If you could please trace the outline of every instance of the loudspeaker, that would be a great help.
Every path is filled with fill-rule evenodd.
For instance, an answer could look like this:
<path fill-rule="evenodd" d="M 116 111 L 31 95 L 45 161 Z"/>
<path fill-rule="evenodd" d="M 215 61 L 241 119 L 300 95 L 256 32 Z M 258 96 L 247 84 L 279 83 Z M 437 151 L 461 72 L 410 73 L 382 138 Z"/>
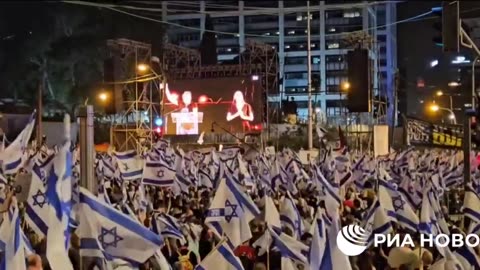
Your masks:
<path fill-rule="evenodd" d="M 347 56 L 348 62 L 348 81 L 350 85 L 347 95 L 347 107 L 350 112 L 371 112 L 371 85 L 370 66 L 370 62 L 367 49 L 356 49 L 352 51 L 349 51 Z"/>

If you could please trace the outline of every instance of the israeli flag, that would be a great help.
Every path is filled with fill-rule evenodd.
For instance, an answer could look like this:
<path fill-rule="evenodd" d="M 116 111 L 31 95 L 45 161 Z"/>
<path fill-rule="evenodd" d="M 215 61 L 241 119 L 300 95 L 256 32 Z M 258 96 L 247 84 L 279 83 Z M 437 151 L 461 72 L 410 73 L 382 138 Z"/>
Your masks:
<path fill-rule="evenodd" d="M 480 223 L 480 199 L 477 192 L 472 184 L 468 184 L 465 191 L 464 201 L 464 205 L 463 210 L 465 215 L 477 223 Z"/>
<path fill-rule="evenodd" d="M 247 193 L 243 190 L 231 179 L 227 178 L 223 178 L 220 183 L 214 197 L 206 216 L 205 223 L 220 239 L 225 235 L 235 247 L 250 239 L 252 236 L 250 229 L 249 224 L 254 218 L 260 215 L 260 212 Z"/>
<path fill-rule="evenodd" d="M 280 217 L 283 226 L 288 227 L 293 232 L 293 236 L 298 239 L 302 236 L 305 229 L 303 222 L 303 219 L 298 210 L 295 204 L 293 199 L 288 191 L 287 192 L 281 205 L 280 206 Z"/>
<path fill-rule="evenodd" d="M 329 221 L 325 216 L 323 217 L 324 221 L 323 223 L 328 227 L 325 234 L 326 239 L 325 240 L 326 244 L 324 250 L 320 266 L 318 269 L 340 269 L 351 270 L 352 268 L 348 257 L 342 252 L 338 249 L 336 238 L 338 234 L 341 229 L 340 224 L 340 218 L 337 211 L 335 216 L 330 224 L 328 223 Z M 315 254 L 309 253 L 313 256 Z"/>
<path fill-rule="evenodd" d="M 381 204 L 387 212 L 387 215 L 392 218 L 392 221 L 394 221 L 403 227 L 408 229 L 411 231 L 416 232 L 418 228 L 419 220 L 417 215 L 407 202 L 401 193 L 396 190 L 396 187 L 385 181 L 380 179 L 378 182 L 379 184 L 378 196 Z"/>
<path fill-rule="evenodd" d="M 204 168 L 206 169 L 199 169 L 199 183 L 200 187 L 205 187 L 211 189 L 213 188 L 212 178 L 210 173 L 209 172 L 208 168 Z"/>
<path fill-rule="evenodd" d="M 263 206 L 263 212 L 262 210 L 263 218 L 264 222 L 268 225 L 272 226 L 274 229 L 281 230 L 281 220 L 280 215 L 271 197 L 267 195 L 266 195 L 262 198 Z"/>
<path fill-rule="evenodd" d="M 383 234 L 385 235 L 392 231 L 392 227 L 390 219 L 384 209 L 381 205 L 379 200 L 377 198 L 371 206 L 366 215 L 363 221 L 363 227 L 366 232 L 370 234 L 367 243 L 369 245 L 373 244 L 375 234 Z"/>
<path fill-rule="evenodd" d="M 25 250 L 25 246 L 23 241 L 22 232 L 20 225 L 20 215 L 17 203 L 14 197 L 12 203 L 12 204 L 7 212 L 3 214 L 3 222 L 0 228 L 0 238 L 4 243 L 4 257 L 0 265 L 0 270 L 8 270 L 12 269 L 19 270 L 26 270 L 25 256 L 26 258 Z"/>
<path fill-rule="evenodd" d="M 196 270 L 209 270 L 213 269 L 232 270 L 244 270 L 244 269 L 240 260 L 234 253 L 231 248 L 226 241 L 224 241 L 206 257 L 205 257 L 195 269 Z"/>
<path fill-rule="evenodd" d="M 30 117 L 28 122 L 26 126 L 23 130 L 12 143 L 5 148 L 4 151 L 0 152 L 0 159 L 2 166 L 1 166 L 5 174 L 10 175 L 15 174 L 21 167 L 28 156 L 27 148 L 32 133 L 35 125 L 35 117 L 36 113 L 34 112 Z"/>
<path fill-rule="evenodd" d="M 135 150 L 132 150 L 124 152 L 118 152 L 114 153 L 116 160 L 121 179 L 129 181 L 130 180 L 134 180 L 142 177 L 143 169 L 143 162 L 140 157 L 137 156 Z"/>
<path fill-rule="evenodd" d="M 480 269 L 480 261 L 474 249 L 465 245 L 463 245 L 463 246 L 456 250 L 454 254 L 456 258 L 460 263 L 463 267 L 463 270 L 475 270 Z M 460 269 L 462 268 L 458 268 L 456 269 Z"/>
<path fill-rule="evenodd" d="M 113 165 L 112 164 L 112 158 L 108 156 L 105 156 L 100 158 L 98 166 L 99 169 L 103 175 L 103 176 L 108 178 L 109 179 L 113 179 L 115 175 L 115 169 Z"/>
<path fill-rule="evenodd" d="M 50 210 L 48 204 L 45 187 L 40 175 L 41 173 L 41 168 L 35 164 L 32 170 L 32 177 L 30 189 L 27 201 L 25 205 L 25 217 L 26 221 L 30 227 L 36 234 L 42 238 L 46 236 L 48 231 L 48 227 L 47 224 Z"/>
<path fill-rule="evenodd" d="M 81 241 L 80 247 L 81 255 L 84 256 L 99 257 L 107 260 L 120 259 L 124 260 L 134 265 L 143 263 L 149 258 L 163 245 L 163 241 L 161 237 L 152 232 L 137 221 L 101 201 L 87 190 L 81 187 L 80 192 L 80 200 L 78 209 L 79 225 L 77 231 Z"/>
<path fill-rule="evenodd" d="M 55 157 L 53 163 L 48 179 L 46 193 L 50 209 L 48 217 L 47 248 L 46 255 L 52 269 L 74 269 L 68 257 L 68 246 L 70 237 L 69 226 L 68 228 L 72 207 L 72 189 L 73 185 L 71 180 L 72 176 L 72 154 L 70 151 L 70 118 L 68 114 L 64 117 L 65 138 L 65 142 Z"/>
<path fill-rule="evenodd" d="M 284 233 L 277 234 L 272 228 L 268 226 L 268 231 L 272 237 L 273 244 L 280 252 L 282 257 L 291 259 L 299 263 L 308 264 L 308 257 L 309 247 L 301 242 L 290 236 Z"/>
<path fill-rule="evenodd" d="M 162 213 L 164 214 L 154 214 L 154 219 L 152 223 L 152 231 L 163 236 L 165 238 L 172 238 L 180 240 L 183 244 L 185 241 L 185 239 L 177 220 L 177 219 L 172 216 Z"/>
<path fill-rule="evenodd" d="M 145 184 L 162 187 L 169 187 L 173 185 L 175 176 L 175 170 L 163 162 L 161 161 L 159 162 L 146 162 L 144 167 L 143 174 L 143 183 Z"/>
<path fill-rule="evenodd" d="M 328 228 L 331 224 L 322 208 L 318 208 L 317 216 L 311 228 L 313 230 L 313 234 L 311 245 L 310 244 L 309 261 L 310 269 L 321 269 L 322 261 L 323 257 L 325 253 L 327 243 L 327 234 Z"/>

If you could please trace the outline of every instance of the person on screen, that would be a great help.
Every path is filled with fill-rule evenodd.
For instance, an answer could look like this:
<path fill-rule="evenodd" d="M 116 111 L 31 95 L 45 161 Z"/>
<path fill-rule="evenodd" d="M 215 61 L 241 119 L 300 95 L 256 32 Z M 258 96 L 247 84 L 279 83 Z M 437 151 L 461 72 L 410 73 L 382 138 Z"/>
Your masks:
<path fill-rule="evenodd" d="M 181 100 L 179 100 L 179 98 L 178 94 L 170 92 L 167 84 L 165 91 L 166 97 L 169 102 L 178 106 L 180 112 L 194 112 L 198 110 L 198 108 L 195 103 L 194 105 L 192 102 L 192 93 L 189 91 L 185 91 L 183 92 Z"/>
<path fill-rule="evenodd" d="M 232 104 L 228 112 L 226 117 L 227 121 L 230 121 L 238 117 L 239 117 L 243 120 L 248 121 L 253 121 L 254 117 L 253 112 L 251 105 L 245 102 L 243 94 L 241 91 L 236 91 L 234 94 Z"/>

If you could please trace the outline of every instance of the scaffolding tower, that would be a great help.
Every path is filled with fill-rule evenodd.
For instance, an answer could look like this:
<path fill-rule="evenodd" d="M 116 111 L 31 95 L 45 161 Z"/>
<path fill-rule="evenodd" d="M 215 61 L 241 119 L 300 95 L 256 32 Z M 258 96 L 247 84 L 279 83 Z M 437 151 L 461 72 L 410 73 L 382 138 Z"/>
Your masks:
<path fill-rule="evenodd" d="M 116 117 L 113 119 L 110 134 L 110 142 L 116 151 L 124 151 L 134 149 L 139 153 L 143 151 L 144 148 L 152 143 L 154 136 L 154 119 L 160 115 L 161 100 L 162 96 L 160 92 L 162 83 L 166 82 L 162 72 L 155 72 L 152 68 L 152 62 L 151 45 L 144 43 L 127 39 L 115 39 L 107 41 L 108 52 L 114 63 L 114 72 L 115 82 L 114 87 L 115 105 L 117 113 Z M 140 64 L 144 64 L 146 68 L 143 72 L 139 72 L 138 68 Z"/>

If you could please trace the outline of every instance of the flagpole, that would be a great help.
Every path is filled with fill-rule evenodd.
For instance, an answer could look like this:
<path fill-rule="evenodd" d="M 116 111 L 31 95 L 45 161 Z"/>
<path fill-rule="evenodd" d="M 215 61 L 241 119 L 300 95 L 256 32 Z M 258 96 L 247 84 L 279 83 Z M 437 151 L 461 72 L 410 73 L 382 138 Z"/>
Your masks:
<path fill-rule="evenodd" d="M 313 123 L 312 102 L 312 91 L 311 74 L 312 70 L 311 59 L 311 32 L 310 21 L 311 23 L 310 14 L 310 3 L 311 2 L 307 1 L 307 59 L 308 63 L 307 66 L 308 70 L 307 75 L 308 75 L 307 79 L 308 87 L 308 149 L 312 151 L 313 145 Z"/>
<path fill-rule="evenodd" d="M 269 249 L 267 249 L 266 253 L 267 251 L 267 270 L 270 270 L 270 260 Z"/>

